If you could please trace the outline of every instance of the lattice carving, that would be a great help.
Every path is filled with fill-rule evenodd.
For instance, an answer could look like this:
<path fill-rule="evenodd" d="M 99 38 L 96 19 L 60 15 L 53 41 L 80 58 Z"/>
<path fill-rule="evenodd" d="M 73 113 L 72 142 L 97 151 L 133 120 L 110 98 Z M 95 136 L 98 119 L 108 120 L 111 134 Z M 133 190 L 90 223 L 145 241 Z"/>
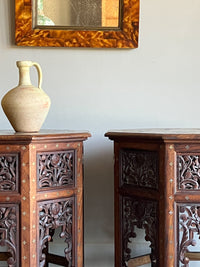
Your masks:
<path fill-rule="evenodd" d="M 158 153 L 154 151 L 141 151 L 137 150 L 123 149 L 121 152 L 121 183 L 136 186 L 149 188 L 156 189 L 158 188 L 158 179 L 159 175 L 158 160 Z"/>
<path fill-rule="evenodd" d="M 178 155 L 177 158 L 178 168 L 178 173 L 177 177 L 178 181 L 177 180 L 178 188 L 178 189 L 187 190 L 200 190 L 200 162 L 199 155 Z"/>
<path fill-rule="evenodd" d="M 69 199 L 57 200 L 51 203 L 48 201 L 39 203 L 39 234 L 40 250 L 39 257 L 40 261 L 39 266 L 42 267 L 47 266 L 45 265 L 46 259 L 46 255 L 42 252 L 46 247 L 45 243 L 52 239 L 52 230 L 57 229 L 55 228 L 61 227 L 60 237 L 63 238 L 66 244 L 66 247 L 64 251 L 65 256 L 68 263 L 68 267 L 72 267 L 72 256 L 73 240 L 72 236 L 73 218 L 73 198 L 67 198 Z"/>
<path fill-rule="evenodd" d="M 7 261 L 9 267 L 14 267 L 18 266 L 19 262 L 17 262 L 17 233 L 18 221 L 17 217 L 18 207 L 14 205 L 9 205 L 8 207 L 5 203 L 5 205 L 0 205 L 0 246 L 7 246 L 10 256 Z"/>
<path fill-rule="evenodd" d="M 38 187 L 41 188 L 47 188 L 66 185 L 74 185 L 74 151 L 67 151 L 63 152 L 41 153 L 37 155 L 38 159 Z"/>
<path fill-rule="evenodd" d="M 0 191 L 16 191 L 18 186 L 17 187 L 18 177 L 18 155 L 16 154 L 0 154 Z"/>
<path fill-rule="evenodd" d="M 179 228 L 179 238 L 178 236 L 179 242 L 179 262 L 181 267 L 189 267 L 189 263 L 190 261 L 188 257 L 187 256 L 187 252 L 189 252 L 189 246 L 194 246 L 198 243 L 197 242 L 194 238 L 194 236 L 195 232 L 199 240 L 200 238 L 200 204 L 196 204 L 192 205 L 179 205 L 178 208 Z"/>
<path fill-rule="evenodd" d="M 151 242 L 150 249 L 151 247 L 151 257 L 152 267 L 158 266 L 157 260 L 158 254 L 157 243 L 158 239 L 157 234 L 157 228 L 158 224 L 157 220 L 158 212 L 158 206 L 156 201 L 137 199 L 129 197 L 123 197 L 122 204 L 122 213 L 123 219 L 122 232 L 123 230 L 122 236 L 123 240 L 122 241 L 122 267 L 128 267 L 127 263 L 131 257 L 131 249 L 127 247 L 130 242 L 130 238 L 135 238 L 136 236 L 135 228 L 144 229 L 146 235 L 145 240 Z"/>

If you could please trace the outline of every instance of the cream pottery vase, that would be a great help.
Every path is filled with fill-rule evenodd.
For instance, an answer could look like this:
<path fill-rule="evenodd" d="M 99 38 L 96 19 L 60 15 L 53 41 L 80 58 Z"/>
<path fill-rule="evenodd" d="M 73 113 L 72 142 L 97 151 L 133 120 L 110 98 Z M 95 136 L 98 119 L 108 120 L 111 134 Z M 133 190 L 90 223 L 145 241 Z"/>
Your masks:
<path fill-rule="evenodd" d="M 17 61 L 17 66 L 19 69 L 19 85 L 13 89 L 10 90 L 3 98 L 1 102 L 2 107 L 6 115 L 12 126 L 16 132 L 38 132 L 40 129 L 48 113 L 50 106 L 50 99 L 46 93 L 41 89 L 42 77 L 42 73 L 40 65 L 38 63 L 30 61 Z M 33 86 L 31 83 L 29 70 L 32 65 L 36 67 L 38 74 L 38 88 Z"/>

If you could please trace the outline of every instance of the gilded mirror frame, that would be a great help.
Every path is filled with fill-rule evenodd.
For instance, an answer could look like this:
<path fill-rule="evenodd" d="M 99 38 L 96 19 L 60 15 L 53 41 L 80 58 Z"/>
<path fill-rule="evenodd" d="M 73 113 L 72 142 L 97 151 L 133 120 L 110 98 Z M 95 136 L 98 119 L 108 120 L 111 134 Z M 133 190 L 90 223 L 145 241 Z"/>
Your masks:
<path fill-rule="evenodd" d="M 138 48 L 139 20 L 139 0 L 120 0 L 120 19 L 119 28 L 105 28 L 94 30 L 77 28 L 73 29 L 63 28 L 49 28 L 47 27 L 40 29 L 32 27 L 34 23 L 33 18 L 33 0 L 15 0 L 15 41 L 17 46 L 29 46 L 52 47 L 85 47 L 108 48 Z"/>

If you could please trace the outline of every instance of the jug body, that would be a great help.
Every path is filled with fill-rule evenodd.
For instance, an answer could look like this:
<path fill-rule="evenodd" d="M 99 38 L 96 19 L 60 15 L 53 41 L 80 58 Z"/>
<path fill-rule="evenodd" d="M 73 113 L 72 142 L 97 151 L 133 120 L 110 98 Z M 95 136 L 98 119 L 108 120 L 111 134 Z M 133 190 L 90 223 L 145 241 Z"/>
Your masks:
<path fill-rule="evenodd" d="M 2 99 L 1 103 L 3 110 L 15 131 L 18 132 L 38 132 L 44 122 L 49 110 L 51 102 L 49 96 L 41 89 L 42 77 L 42 73 L 40 65 L 38 63 L 30 61 L 17 61 L 17 66 L 19 69 L 19 82 L 18 86 L 10 90 Z M 30 78 L 30 67 L 35 66 L 38 72 L 38 87 L 32 86 Z"/>

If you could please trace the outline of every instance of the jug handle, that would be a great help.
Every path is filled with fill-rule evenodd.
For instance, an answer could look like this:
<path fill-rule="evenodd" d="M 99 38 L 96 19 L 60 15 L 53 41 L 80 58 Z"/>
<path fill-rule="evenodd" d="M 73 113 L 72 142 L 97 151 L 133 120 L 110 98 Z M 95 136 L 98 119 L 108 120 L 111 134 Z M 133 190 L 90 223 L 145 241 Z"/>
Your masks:
<path fill-rule="evenodd" d="M 42 88 L 41 89 L 42 81 L 42 71 L 40 65 L 36 62 L 32 62 L 32 66 L 35 66 L 37 70 L 38 74 L 38 86 L 41 90 Z"/>

